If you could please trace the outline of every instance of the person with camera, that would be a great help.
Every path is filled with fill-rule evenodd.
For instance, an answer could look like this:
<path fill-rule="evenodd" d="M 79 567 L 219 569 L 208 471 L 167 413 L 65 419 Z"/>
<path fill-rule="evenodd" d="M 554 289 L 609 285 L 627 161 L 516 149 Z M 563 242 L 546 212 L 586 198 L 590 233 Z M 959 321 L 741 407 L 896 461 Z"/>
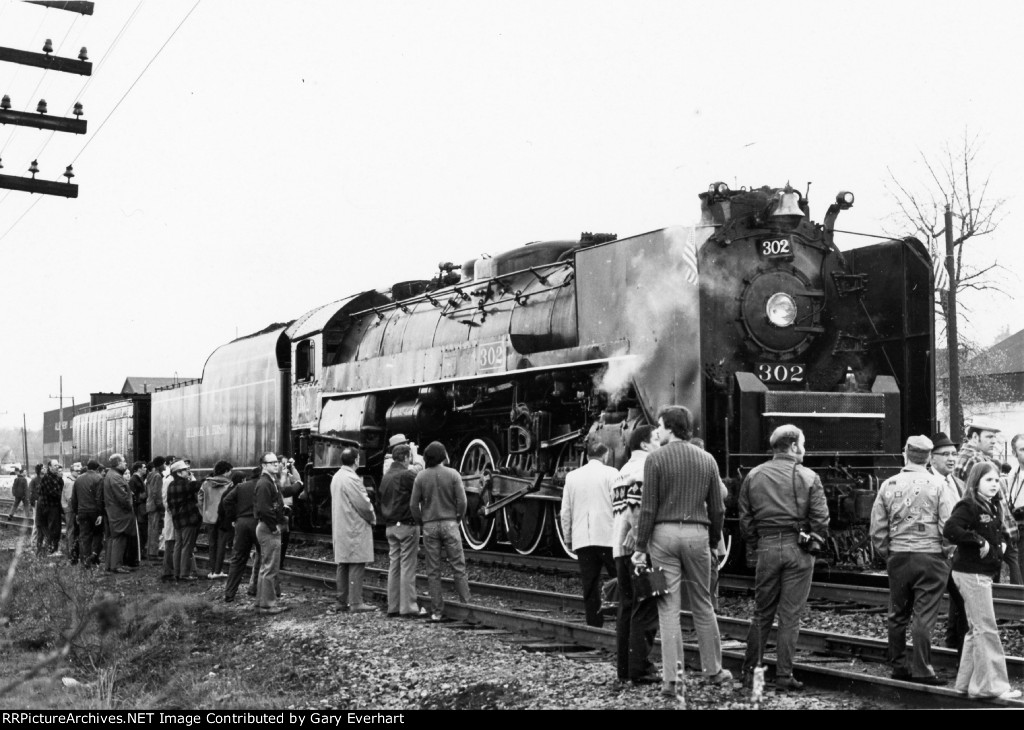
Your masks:
<path fill-rule="evenodd" d="M 803 689 L 803 683 L 793 676 L 793 660 L 800 629 L 800 618 L 810 592 L 815 556 L 821 550 L 828 527 L 829 515 L 822 484 L 817 474 L 802 464 L 806 452 L 804 434 L 797 426 L 788 424 L 775 429 L 769 439 L 774 458 L 751 470 L 743 480 L 738 499 L 740 532 L 746 544 L 755 546 L 757 558 L 755 578 L 755 614 L 748 633 L 743 670 L 745 686 L 752 686 L 753 671 L 761 665 L 771 627 L 777 612 L 778 616 L 776 674 L 776 689 L 794 691 Z"/>
<path fill-rule="evenodd" d="M 872 509 L 870 531 L 872 545 L 879 556 L 886 560 L 890 595 L 888 618 L 888 655 L 893 678 L 928 685 L 944 685 L 948 681 L 937 676 L 931 662 L 931 635 L 939 614 L 941 601 L 949 576 L 949 567 L 943 542 L 943 530 L 956 502 L 945 481 L 927 470 L 934 444 L 927 436 L 917 435 L 908 438 L 903 452 L 905 465 L 899 473 L 886 480 L 879 489 Z M 906 636 L 909 623 L 914 647 L 908 662 Z"/>
<path fill-rule="evenodd" d="M 690 603 L 705 678 L 714 684 L 729 686 L 733 674 L 722 666 L 721 637 L 710 594 L 710 568 L 712 551 L 720 539 L 724 518 L 724 508 L 717 465 L 711 455 L 691 445 L 693 416 L 685 406 L 664 406 L 659 413 L 658 437 L 661 447 L 649 455 L 644 465 L 644 481 L 633 564 L 644 565 L 649 557 L 655 568 L 661 568 L 665 573 L 667 592 L 658 600 L 659 624 L 662 640 L 662 695 L 676 698 L 679 688 L 676 669 L 683 662 L 683 646 L 679 616 L 684 581 Z"/>
<path fill-rule="evenodd" d="M 293 509 L 293 501 L 301 492 L 304 486 L 293 459 L 284 455 L 280 455 L 281 470 L 279 477 L 279 486 L 282 496 L 284 508 L 284 517 L 280 525 L 281 533 L 280 568 L 283 569 L 290 538 L 290 528 Z"/>
<path fill-rule="evenodd" d="M 955 688 L 973 698 L 1018 699 L 1022 691 L 1012 689 L 1008 679 L 1007 666 L 994 610 L 992 592 L 993 576 L 999 572 L 1008 536 L 1004 527 L 999 467 L 994 462 L 982 461 L 973 466 L 968 476 L 963 499 L 957 503 L 943 530 L 944 536 L 958 547 L 952 565 L 953 577 L 964 599 L 970 629 L 965 640 Z"/>
<path fill-rule="evenodd" d="M 616 627 L 617 641 L 617 673 L 620 682 L 630 681 L 636 684 L 657 683 L 661 679 L 652 672 L 654 666 L 649 659 L 659 623 L 657 601 L 649 598 L 644 600 L 637 593 L 637 573 L 631 561 L 636 540 L 636 530 L 642 497 L 644 464 L 649 454 L 657 450 L 660 445 L 655 427 L 644 424 L 634 429 L 628 440 L 630 455 L 612 486 L 612 554 L 616 569 L 619 598 Z"/>

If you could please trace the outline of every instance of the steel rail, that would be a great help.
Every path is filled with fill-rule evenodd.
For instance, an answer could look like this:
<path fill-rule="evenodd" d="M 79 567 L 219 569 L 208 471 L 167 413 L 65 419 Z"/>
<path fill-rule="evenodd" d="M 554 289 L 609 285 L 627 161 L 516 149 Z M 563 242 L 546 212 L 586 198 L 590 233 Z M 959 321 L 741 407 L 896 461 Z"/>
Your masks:
<path fill-rule="evenodd" d="M 898 703 L 905 708 L 977 708 L 981 706 L 995 706 L 1024 709 L 1024 701 L 992 699 L 972 700 L 954 690 L 943 687 L 934 687 L 869 675 L 859 672 L 836 669 L 797 661 L 794 666 L 807 685 Z M 472 629 L 479 625 L 510 631 L 523 632 L 567 645 L 565 649 L 583 647 L 615 653 L 617 640 L 614 630 L 592 627 L 568 621 L 508 610 L 445 600 L 445 616 L 467 623 L 463 628 Z M 328 577 L 282 570 L 282 576 L 291 582 L 319 589 L 330 583 Z M 722 650 L 723 665 L 738 673 L 741 669 L 744 655 L 738 651 Z M 698 645 L 684 642 L 685 661 L 692 669 L 701 667 Z M 386 587 L 364 585 L 364 594 L 386 598 Z M 471 584 L 471 590 L 482 590 L 481 584 Z M 422 604 L 430 600 L 421 594 L 418 599 Z M 656 642 L 655 651 L 660 653 L 660 640 Z M 774 661 L 769 658 L 763 661 L 772 666 Z M 459 628 L 459 624 L 447 624 L 453 628 Z"/>

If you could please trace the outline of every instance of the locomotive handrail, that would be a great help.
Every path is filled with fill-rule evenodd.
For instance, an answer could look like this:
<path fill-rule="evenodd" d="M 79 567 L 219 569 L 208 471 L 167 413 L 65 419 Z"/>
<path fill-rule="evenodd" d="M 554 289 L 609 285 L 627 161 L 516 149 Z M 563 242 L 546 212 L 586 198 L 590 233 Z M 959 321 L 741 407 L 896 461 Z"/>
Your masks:
<path fill-rule="evenodd" d="M 380 313 L 392 309 L 399 309 L 399 301 L 406 305 L 427 302 L 436 307 L 441 306 L 443 310 L 449 306 L 450 300 L 442 305 L 438 294 L 443 295 L 444 290 L 436 290 L 400 300 L 378 307 L 373 307 L 349 314 L 350 320 L 372 313 L 381 317 Z M 546 280 L 537 273 L 540 270 L 551 269 L 551 273 L 563 268 L 572 269 L 574 265 L 571 261 L 559 261 L 526 268 L 473 282 L 473 285 L 498 284 L 502 289 L 508 290 L 508 283 L 502 280 L 508 277 L 527 272 L 532 274 L 542 281 Z M 468 297 L 460 287 L 465 287 L 465 284 L 451 286 L 451 291 L 457 293 L 463 297 Z M 572 280 L 568 279 L 556 287 L 539 290 L 535 293 L 540 293 L 564 287 Z M 509 298 L 493 301 L 497 304 L 515 300 L 515 296 Z M 449 315 L 464 311 L 463 309 L 453 309 Z M 467 309 L 477 311 L 475 306 Z"/>
<path fill-rule="evenodd" d="M 787 417 L 810 418 L 864 418 L 885 419 L 885 413 L 863 413 L 841 412 L 763 412 L 762 415 L 766 417 Z"/>

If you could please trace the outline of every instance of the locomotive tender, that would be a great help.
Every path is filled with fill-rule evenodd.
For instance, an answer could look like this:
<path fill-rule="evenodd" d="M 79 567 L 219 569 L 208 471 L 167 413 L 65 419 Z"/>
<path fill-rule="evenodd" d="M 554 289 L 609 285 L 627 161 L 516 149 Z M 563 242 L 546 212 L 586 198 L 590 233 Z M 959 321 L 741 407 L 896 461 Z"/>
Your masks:
<path fill-rule="evenodd" d="M 198 382 L 156 391 L 151 398 L 153 453 L 187 455 L 201 474 L 222 457 L 245 469 L 267 451 L 290 453 L 305 472 L 308 488 L 294 506 L 299 526 L 323 527 L 329 519 L 329 482 L 345 445 L 361 452 L 360 471 L 370 488 L 379 483 L 388 437 L 399 431 L 420 444 L 441 440 L 464 478 L 470 505 L 461 530 L 473 550 L 505 542 L 524 555 L 539 550 L 569 550 L 561 531 L 559 508 L 565 473 L 580 464 L 588 441 L 608 444 L 619 466 L 625 459 L 624 445 L 634 427 L 656 421 L 658 409 L 667 404 L 687 405 L 734 495 L 745 472 L 766 458 L 767 436 L 779 423 L 794 422 L 807 433 L 807 465 L 821 473 L 833 519 L 832 559 L 851 563 L 865 558 L 863 533 L 878 482 L 899 467 L 902 444 L 909 433 L 932 433 L 934 422 L 932 271 L 927 251 L 916 239 L 892 240 L 842 253 L 833 241 L 835 219 L 854 200 L 841 192 L 820 225 L 810 222 L 807 197 L 788 187 L 733 191 L 719 182 L 703 193 L 700 225 L 662 229 L 622 239 L 609 234 L 584 234 L 579 241 L 538 242 L 457 266 L 443 263 L 437 277 L 359 293 L 224 345 L 211 355 Z"/>

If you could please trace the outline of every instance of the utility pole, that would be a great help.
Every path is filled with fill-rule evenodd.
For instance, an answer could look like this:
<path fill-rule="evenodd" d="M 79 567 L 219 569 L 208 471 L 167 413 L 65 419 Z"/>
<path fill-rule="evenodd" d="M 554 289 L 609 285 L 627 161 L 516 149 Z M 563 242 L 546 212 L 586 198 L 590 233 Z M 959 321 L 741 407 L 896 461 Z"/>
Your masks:
<path fill-rule="evenodd" d="M 963 416 L 960 398 L 959 363 L 957 325 L 956 286 L 951 206 L 947 202 L 944 215 L 946 256 L 945 263 L 948 278 L 947 309 L 946 319 L 949 382 L 950 434 L 958 443 L 963 436 Z"/>
<path fill-rule="evenodd" d="M 24 460 L 24 469 L 28 470 L 29 466 L 29 462 L 27 440 L 27 425 L 26 416 L 23 411 L 23 438 Z"/>
<path fill-rule="evenodd" d="M 49 396 L 50 399 L 59 398 L 60 403 L 59 408 L 58 424 L 59 444 L 59 453 L 60 463 L 63 468 L 65 466 L 64 461 L 63 436 L 64 424 L 63 413 L 63 399 L 62 376 L 60 376 L 60 388 L 58 396 Z"/>

